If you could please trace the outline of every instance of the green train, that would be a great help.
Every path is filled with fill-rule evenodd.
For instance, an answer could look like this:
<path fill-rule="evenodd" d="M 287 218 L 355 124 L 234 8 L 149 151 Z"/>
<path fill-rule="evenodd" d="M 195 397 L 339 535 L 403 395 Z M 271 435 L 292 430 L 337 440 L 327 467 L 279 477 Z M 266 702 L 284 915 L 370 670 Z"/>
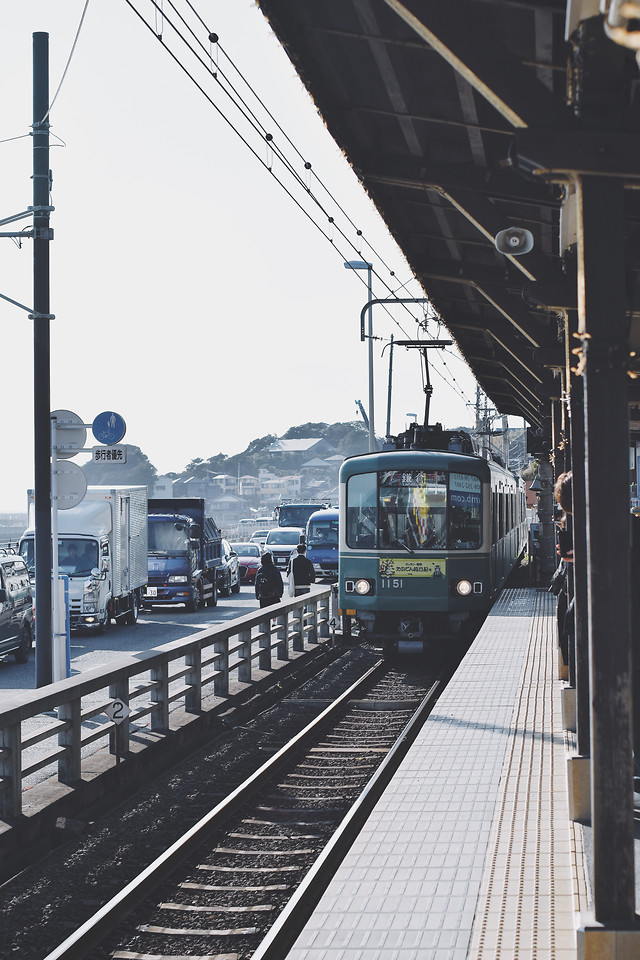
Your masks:
<path fill-rule="evenodd" d="M 382 643 L 387 656 L 399 651 L 424 650 L 429 643 L 446 641 L 476 627 L 486 615 L 510 572 L 523 554 L 528 539 L 524 482 L 497 461 L 476 455 L 471 437 L 464 431 L 446 431 L 438 424 L 426 427 L 415 425 L 379 452 L 354 456 L 344 460 L 340 472 L 339 606 L 345 632 L 349 634 L 354 623 L 367 638 Z"/>

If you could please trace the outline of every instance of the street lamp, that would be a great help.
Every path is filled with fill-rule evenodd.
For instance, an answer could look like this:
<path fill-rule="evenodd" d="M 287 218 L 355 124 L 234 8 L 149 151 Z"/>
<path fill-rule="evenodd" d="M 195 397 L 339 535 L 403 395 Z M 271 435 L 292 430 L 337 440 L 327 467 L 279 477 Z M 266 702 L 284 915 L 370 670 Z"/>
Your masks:
<path fill-rule="evenodd" d="M 376 447 L 374 424 L 374 389 L 373 366 L 373 344 L 372 321 L 372 308 L 371 304 L 372 296 L 372 264 L 361 260 L 346 261 L 343 266 L 347 269 L 368 271 L 368 300 L 369 304 L 368 313 L 368 374 L 369 380 L 368 389 L 369 397 L 368 401 L 369 413 L 369 452 L 375 451 Z"/>

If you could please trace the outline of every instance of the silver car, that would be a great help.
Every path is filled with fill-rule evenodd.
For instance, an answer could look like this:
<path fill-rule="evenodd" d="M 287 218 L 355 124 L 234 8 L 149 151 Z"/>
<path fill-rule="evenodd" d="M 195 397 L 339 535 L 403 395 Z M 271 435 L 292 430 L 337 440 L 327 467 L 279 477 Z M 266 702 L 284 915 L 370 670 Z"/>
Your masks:
<path fill-rule="evenodd" d="M 295 550 L 297 546 L 305 536 L 305 530 L 301 527 L 277 527 L 272 529 L 268 532 L 264 547 L 264 551 L 268 551 L 272 554 L 274 565 L 281 570 L 286 569 L 290 557 Z"/>

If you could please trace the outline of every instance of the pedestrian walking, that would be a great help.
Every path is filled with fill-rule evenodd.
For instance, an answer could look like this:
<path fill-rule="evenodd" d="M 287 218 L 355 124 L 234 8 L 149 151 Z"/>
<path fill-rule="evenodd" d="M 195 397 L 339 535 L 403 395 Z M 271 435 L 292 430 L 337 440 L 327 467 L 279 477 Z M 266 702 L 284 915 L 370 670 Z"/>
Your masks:
<path fill-rule="evenodd" d="M 255 594 L 260 603 L 261 608 L 277 603 L 281 599 L 284 589 L 284 585 L 280 571 L 274 566 L 273 561 L 272 554 L 267 551 L 261 556 L 261 564 L 256 574 L 255 583 Z"/>
<path fill-rule="evenodd" d="M 296 547 L 296 552 L 289 561 L 288 570 L 289 581 L 293 586 L 293 595 L 298 596 L 310 592 L 310 584 L 315 582 L 315 572 L 313 564 L 306 556 L 306 544 L 302 542 Z"/>

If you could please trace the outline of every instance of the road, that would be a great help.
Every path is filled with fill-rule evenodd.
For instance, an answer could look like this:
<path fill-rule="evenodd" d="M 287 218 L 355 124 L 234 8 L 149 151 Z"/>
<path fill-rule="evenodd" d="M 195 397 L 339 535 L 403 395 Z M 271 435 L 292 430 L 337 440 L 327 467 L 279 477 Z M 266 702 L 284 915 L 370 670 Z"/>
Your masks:
<path fill-rule="evenodd" d="M 186 613 L 184 606 L 157 607 L 141 612 L 137 624 L 130 626 L 118 626 L 112 624 L 111 629 L 103 634 L 85 633 L 72 633 L 70 654 L 72 676 L 125 655 L 134 654 L 190 635 L 208 626 L 223 623 L 249 613 L 258 608 L 253 585 L 243 585 L 239 594 L 220 600 L 215 608 L 205 608 L 196 613 Z M 35 650 L 27 664 L 18 664 L 11 653 L 0 657 L 0 689 L 14 693 L 24 692 L 36 689 Z"/>

